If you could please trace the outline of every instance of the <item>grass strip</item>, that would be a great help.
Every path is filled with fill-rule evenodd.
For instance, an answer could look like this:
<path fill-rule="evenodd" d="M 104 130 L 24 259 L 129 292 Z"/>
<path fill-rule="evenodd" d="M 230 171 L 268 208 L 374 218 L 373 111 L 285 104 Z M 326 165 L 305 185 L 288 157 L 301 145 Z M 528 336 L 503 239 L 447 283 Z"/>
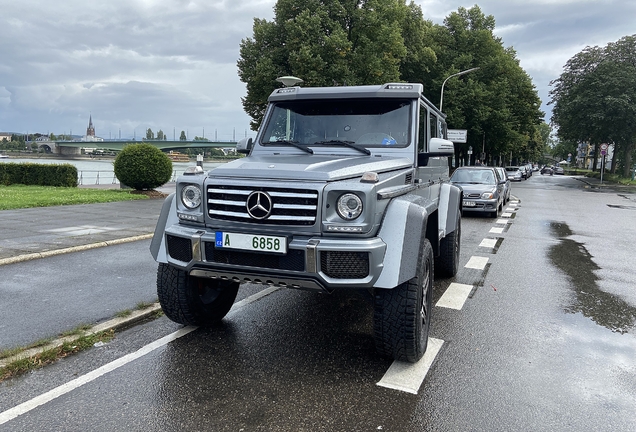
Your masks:
<path fill-rule="evenodd" d="M 130 190 L 114 189 L 67 188 L 61 187 L 16 185 L 4 186 L 0 185 L 0 210 L 8 210 L 24 208 L 41 207 L 64 205 L 86 204 L 136 200 L 143 199 L 148 199 L 147 195 L 139 194 L 133 194 Z"/>
<path fill-rule="evenodd" d="M 29 357 L 16 360 L 1 368 L 0 369 L 0 382 L 5 380 L 45 366 L 59 359 L 67 356 L 91 348 L 96 342 L 107 342 L 113 339 L 115 334 L 113 329 L 91 335 L 81 336 L 71 341 L 65 342 L 60 346 L 50 349 Z"/>

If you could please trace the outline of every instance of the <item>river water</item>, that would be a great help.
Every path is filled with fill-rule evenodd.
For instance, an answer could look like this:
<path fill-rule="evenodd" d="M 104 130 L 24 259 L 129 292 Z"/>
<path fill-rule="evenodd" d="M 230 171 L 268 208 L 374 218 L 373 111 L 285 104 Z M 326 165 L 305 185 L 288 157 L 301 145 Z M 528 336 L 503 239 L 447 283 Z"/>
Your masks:
<path fill-rule="evenodd" d="M 78 173 L 78 185 L 84 185 L 107 184 L 119 184 L 119 180 L 115 177 L 113 163 L 115 159 L 72 159 L 50 158 L 2 158 L 0 163 L 28 163 L 51 164 L 71 164 L 77 167 Z M 177 177 L 183 173 L 187 167 L 196 165 L 195 161 L 189 162 L 173 162 L 173 173 L 170 181 L 175 181 Z M 222 164 L 217 162 L 204 162 L 203 166 L 206 171 Z"/>

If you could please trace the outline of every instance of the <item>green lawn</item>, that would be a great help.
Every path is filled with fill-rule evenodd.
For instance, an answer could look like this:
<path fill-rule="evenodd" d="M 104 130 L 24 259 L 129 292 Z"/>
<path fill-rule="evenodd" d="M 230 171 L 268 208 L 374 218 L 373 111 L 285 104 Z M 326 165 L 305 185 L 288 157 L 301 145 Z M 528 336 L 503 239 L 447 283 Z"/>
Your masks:
<path fill-rule="evenodd" d="M 99 189 L 38 186 L 13 185 L 9 186 L 0 186 L 0 210 L 4 210 L 35 207 L 41 207 L 63 205 L 84 204 L 147 199 L 147 196 L 140 194 L 132 194 L 130 190 L 112 189 Z"/>

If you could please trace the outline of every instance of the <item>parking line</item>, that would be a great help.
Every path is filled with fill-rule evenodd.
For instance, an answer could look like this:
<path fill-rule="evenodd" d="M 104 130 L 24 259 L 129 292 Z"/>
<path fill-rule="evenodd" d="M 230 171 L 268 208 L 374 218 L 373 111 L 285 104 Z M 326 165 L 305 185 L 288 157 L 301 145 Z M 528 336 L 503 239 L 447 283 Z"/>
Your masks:
<path fill-rule="evenodd" d="M 469 260 L 467 264 L 466 263 L 465 268 L 470 268 L 474 269 L 483 270 L 487 264 L 489 259 L 490 258 L 477 256 L 472 256 Z"/>
<path fill-rule="evenodd" d="M 387 388 L 413 394 L 417 394 L 419 389 L 435 358 L 439 352 L 444 342 L 443 340 L 428 337 L 428 342 L 427 349 L 423 357 L 416 363 L 411 363 L 394 361 L 380 381 L 376 385 Z"/>
<path fill-rule="evenodd" d="M 479 247 L 492 248 L 496 247 L 497 239 L 493 239 L 485 238 L 487 239 L 483 239 L 481 243 L 480 242 Z"/>
<path fill-rule="evenodd" d="M 489 230 L 490 233 L 499 234 L 503 233 L 504 228 L 494 227 Z"/>
<path fill-rule="evenodd" d="M 435 305 L 438 307 L 443 307 L 452 309 L 461 310 L 465 302 L 473 288 L 472 285 L 463 284 L 452 282 L 442 296 Z"/>
<path fill-rule="evenodd" d="M 179 338 L 185 336 L 199 327 L 193 326 L 186 326 L 145 346 L 134 352 L 128 354 L 102 366 L 88 373 L 55 388 L 32 399 L 22 403 L 10 409 L 0 413 L 0 425 L 70 392 L 100 377 L 121 367 L 158 349 Z M 255 301 L 280 289 L 277 287 L 273 287 L 264 290 L 245 299 L 236 303 L 232 308 L 228 316 Z"/>

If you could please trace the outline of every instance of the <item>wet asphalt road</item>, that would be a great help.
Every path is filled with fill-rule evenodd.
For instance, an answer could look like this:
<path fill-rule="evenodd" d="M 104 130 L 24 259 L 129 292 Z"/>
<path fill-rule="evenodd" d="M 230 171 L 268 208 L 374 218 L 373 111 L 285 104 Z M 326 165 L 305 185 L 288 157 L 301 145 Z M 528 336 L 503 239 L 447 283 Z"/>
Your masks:
<path fill-rule="evenodd" d="M 290 290 L 277 290 L 231 313 L 219 328 L 195 330 L 90 382 L 2 424 L 0 431 L 75 430 L 352 431 L 512 431 L 634 431 L 636 423 L 636 270 L 636 196 L 632 191 L 584 188 L 584 183 L 568 177 L 534 175 L 530 180 L 513 184 L 513 193 L 521 202 L 507 224 L 486 217 L 465 215 L 463 222 L 461 266 L 476 256 L 489 259 L 484 269 L 462 268 L 455 279 L 435 281 L 435 303 L 454 281 L 474 287 L 460 310 L 434 307 L 431 336 L 444 342 L 417 395 L 377 386 L 392 363 L 374 355 L 370 301 L 365 293 L 339 293 L 330 296 Z M 49 367 L 0 384 L 0 418 L 9 409 L 80 377 L 182 328 L 163 318 L 125 331 L 109 344 L 62 360 Z M 239 300 L 249 298 L 265 287 L 251 285 L 242 287 Z M 127 254 L 145 254 L 147 245 L 138 241 Z M 479 246 L 483 239 L 495 240 L 495 247 Z M 52 279 L 63 280 L 67 274 L 62 268 Z M 88 251 L 81 258 L 88 262 L 96 251 Z M 144 287 L 154 275 L 137 279 Z"/>

